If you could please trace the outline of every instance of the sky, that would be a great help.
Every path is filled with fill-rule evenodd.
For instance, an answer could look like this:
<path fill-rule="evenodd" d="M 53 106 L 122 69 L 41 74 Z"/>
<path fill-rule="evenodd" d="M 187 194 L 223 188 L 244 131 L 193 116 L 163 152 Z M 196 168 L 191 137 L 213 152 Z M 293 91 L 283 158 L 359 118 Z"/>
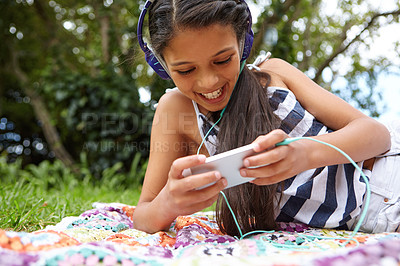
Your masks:
<path fill-rule="evenodd" d="M 400 76 L 392 75 L 386 76 L 380 76 L 378 82 L 378 86 L 384 88 L 383 93 L 383 102 L 385 102 L 387 109 L 379 118 L 379 120 L 384 121 L 392 120 L 396 118 L 399 119 L 400 117 Z"/>

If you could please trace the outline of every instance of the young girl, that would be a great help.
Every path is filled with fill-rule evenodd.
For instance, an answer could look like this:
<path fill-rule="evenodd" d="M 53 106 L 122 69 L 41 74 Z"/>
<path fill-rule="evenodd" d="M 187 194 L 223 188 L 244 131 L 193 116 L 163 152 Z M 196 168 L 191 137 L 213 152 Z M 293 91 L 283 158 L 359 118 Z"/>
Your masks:
<path fill-rule="evenodd" d="M 375 158 L 389 150 L 391 154 L 399 154 L 399 138 L 391 145 L 391 137 L 388 128 L 358 111 L 342 100 L 320 87 L 298 70 L 283 60 L 262 58 L 256 65 L 245 66 L 245 60 L 251 48 L 252 37 L 250 12 L 244 0 L 156 0 L 147 2 L 138 24 L 143 24 L 143 16 L 148 12 L 150 38 L 152 51 L 141 40 L 141 25 L 139 25 L 139 41 L 152 67 L 164 78 L 172 78 L 177 88 L 161 96 L 153 122 L 149 162 L 140 199 L 134 214 L 134 227 L 147 232 L 166 231 L 177 216 L 191 214 L 214 204 L 223 189 L 243 232 L 274 229 L 276 221 L 298 221 L 317 227 L 352 229 L 359 218 L 362 210 L 366 187 L 357 170 L 337 151 L 309 140 L 301 140 L 282 146 L 274 146 L 289 137 L 309 136 L 337 146 L 354 159 L 370 179 L 373 192 L 370 206 L 362 230 L 370 232 L 377 231 L 395 231 L 400 222 L 399 211 L 400 180 L 396 180 L 394 168 L 391 176 L 382 175 L 384 168 L 397 166 L 391 161 L 400 156 L 387 156 L 382 159 Z M 254 151 L 261 153 L 244 159 L 244 167 L 240 172 L 242 176 L 256 178 L 251 182 L 224 190 L 227 180 L 217 171 L 183 177 L 184 169 L 203 164 L 208 156 L 245 145 L 255 143 Z M 225 202 L 220 198 L 217 203 L 217 221 L 222 231 L 231 235 L 238 235 L 238 230 Z M 203 189 L 196 189 L 212 182 L 216 183 Z"/>

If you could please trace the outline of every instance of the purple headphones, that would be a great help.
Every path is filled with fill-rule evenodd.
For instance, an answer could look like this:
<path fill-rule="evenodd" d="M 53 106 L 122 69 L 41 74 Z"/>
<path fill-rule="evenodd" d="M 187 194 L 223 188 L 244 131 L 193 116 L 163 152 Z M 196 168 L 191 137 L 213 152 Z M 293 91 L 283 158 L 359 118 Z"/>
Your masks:
<path fill-rule="evenodd" d="M 166 80 L 171 79 L 168 72 L 163 60 L 159 59 L 155 53 L 153 53 L 146 43 L 143 40 L 142 30 L 143 28 L 144 18 L 146 14 L 149 7 L 156 0 L 147 0 L 139 18 L 137 32 L 138 41 L 141 48 L 145 54 L 145 60 L 161 78 Z M 247 5 L 247 9 L 249 14 L 248 21 L 249 21 L 248 25 L 248 29 L 246 33 L 245 38 L 242 56 L 241 58 L 241 62 L 247 59 L 250 54 L 253 42 L 254 35 L 251 28 L 252 24 L 252 19 L 250 11 Z M 245 3 L 245 0 L 241 0 L 241 1 Z"/>

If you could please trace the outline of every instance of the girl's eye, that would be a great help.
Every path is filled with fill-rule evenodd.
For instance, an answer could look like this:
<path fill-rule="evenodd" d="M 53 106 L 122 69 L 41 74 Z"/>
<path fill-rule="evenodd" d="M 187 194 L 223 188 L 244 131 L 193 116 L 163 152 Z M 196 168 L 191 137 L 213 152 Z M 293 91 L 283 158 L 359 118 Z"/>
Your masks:
<path fill-rule="evenodd" d="M 183 71 L 179 70 L 176 70 L 177 73 L 181 75 L 187 75 L 191 73 L 195 70 L 195 68 L 191 68 L 191 69 Z M 232 57 L 233 56 L 229 56 L 226 60 L 218 61 L 215 62 L 216 65 L 222 65 L 227 64 L 231 61 Z"/>
<path fill-rule="evenodd" d="M 178 71 L 180 70 L 176 71 L 181 75 L 187 75 L 194 71 L 194 68 L 184 71 Z"/>
<path fill-rule="evenodd" d="M 228 57 L 228 59 L 221 61 L 214 62 L 216 63 L 214 64 L 221 65 L 226 64 L 230 62 L 231 61 L 231 57 L 232 56 Z"/>

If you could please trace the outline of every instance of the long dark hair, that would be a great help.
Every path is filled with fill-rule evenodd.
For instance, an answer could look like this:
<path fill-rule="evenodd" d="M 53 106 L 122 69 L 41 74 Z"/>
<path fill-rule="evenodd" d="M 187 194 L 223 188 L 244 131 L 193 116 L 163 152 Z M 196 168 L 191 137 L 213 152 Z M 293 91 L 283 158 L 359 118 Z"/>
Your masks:
<path fill-rule="evenodd" d="M 215 0 L 211 1 L 203 0 L 156 0 L 149 11 L 149 28 L 151 44 L 154 51 L 162 57 L 163 52 L 177 29 L 198 29 L 218 23 L 222 25 L 231 25 L 235 31 L 238 42 L 244 38 L 247 27 L 248 10 L 246 5 L 243 1 Z M 228 105 L 219 126 L 217 153 L 223 152 L 253 142 L 260 134 L 265 134 L 278 127 L 279 123 L 278 118 L 274 115 L 270 106 L 266 88 L 269 86 L 271 78 L 266 72 L 252 72 L 246 66 L 240 75 Z M 276 194 L 277 185 L 259 186 L 248 183 L 228 189 L 224 191 L 239 223 L 243 233 L 255 230 L 266 230 L 275 228 L 274 209 L 274 198 Z M 216 219 L 222 231 L 230 235 L 240 235 L 238 230 L 223 198 L 219 196 L 217 203 Z M 209 115 L 213 120 L 218 116 L 219 111 Z"/>

